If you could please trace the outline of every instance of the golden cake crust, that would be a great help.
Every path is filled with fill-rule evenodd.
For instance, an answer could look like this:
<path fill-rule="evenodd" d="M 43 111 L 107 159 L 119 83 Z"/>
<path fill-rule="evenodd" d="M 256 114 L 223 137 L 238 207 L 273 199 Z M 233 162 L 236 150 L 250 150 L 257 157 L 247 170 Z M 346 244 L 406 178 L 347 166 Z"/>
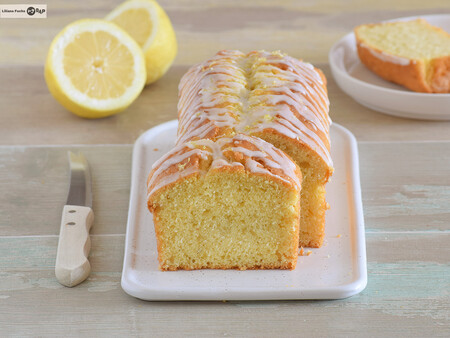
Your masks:
<path fill-rule="evenodd" d="M 148 209 L 153 212 L 155 207 L 153 203 L 154 197 L 160 190 L 168 189 L 179 181 L 213 172 L 246 172 L 261 176 L 287 186 L 292 186 L 300 192 L 302 176 L 300 169 L 289 156 L 269 143 L 261 139 L 239 133 L 232 138 L 220 138 L 214 141 L 209 139 L 193 140 L 178 146 L 173 149 L 154 164 L 147 181 Z"/>
<path fill-rule="evenodd" d="M 437 93 L 450 93 L 450 56 L 444 57 L 435 59 L 433 63 L 433 67 L 432 74 L 430 82 L 430 88 L 432 92 Z"/>

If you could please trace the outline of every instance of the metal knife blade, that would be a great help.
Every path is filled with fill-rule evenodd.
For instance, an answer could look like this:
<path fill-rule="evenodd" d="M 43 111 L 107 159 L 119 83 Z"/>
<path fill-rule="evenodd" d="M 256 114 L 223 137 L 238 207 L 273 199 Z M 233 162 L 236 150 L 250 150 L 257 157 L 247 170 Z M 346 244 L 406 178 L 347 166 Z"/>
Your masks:
<path fill-rule="evenodd" d="M 72 205 L 87 206 L 92 208 L 92 195 L 91 178 L 89 166 L 86 159 L 82 153 L 75 154 L 75 153 L 69 151 L 68 153 L 70 166 L 70 184 L 68 196 L 66 205 Z"/>
<path fill-rule="evenodd" d="M 91 268 L 88 259 L 90 248 L 90 241 L 89 232 L 93 222 L 94 215 L 92 209 L 92 195 L 91 178 L 89 166 L 84 156 L 80 153 L 76 154 L 69 152 L 70 174 L 70 183 L 67 203 L 63 209 L 56 261 L 55 268 L 55 274 L 59 282 L 64 285 L 70 287 L 74 286 L 82 282 L 88 277 Z"/>

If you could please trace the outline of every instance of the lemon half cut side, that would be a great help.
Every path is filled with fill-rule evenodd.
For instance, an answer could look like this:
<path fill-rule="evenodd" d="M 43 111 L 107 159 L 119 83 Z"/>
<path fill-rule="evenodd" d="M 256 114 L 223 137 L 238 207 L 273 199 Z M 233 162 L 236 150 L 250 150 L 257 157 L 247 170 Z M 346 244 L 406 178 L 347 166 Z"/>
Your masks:
<path fill-rule="evenodd" d="M 140 46 L 123 30 L 115 24 L 106 20 L 94 19 L 82 19 L 74 22 L 65 27 L 52 41 L 47 58 L 45 68 L 45 77 L 49 90 L 59 103 L 74 114 L 87 118 L 99 118 L 112 115 L 124 110 L 133 102 L 143 89 L 146 79 L 146 70 L 144 57 Z"/>
<path fill-rule="evenodd" d="M 147 70 L 147 84 L 153 83 L 162 77 L 168 70 L 172 64 L 177 54 L 177 42 L 175 32 L 169 18 L 163 9 L 156 1 L 150 0 L 128 0 L 121 4 L 105 17 L 105 19 L 114 22 L 130 34 L 141 47 L 143 51 L 145 58 Z"/>

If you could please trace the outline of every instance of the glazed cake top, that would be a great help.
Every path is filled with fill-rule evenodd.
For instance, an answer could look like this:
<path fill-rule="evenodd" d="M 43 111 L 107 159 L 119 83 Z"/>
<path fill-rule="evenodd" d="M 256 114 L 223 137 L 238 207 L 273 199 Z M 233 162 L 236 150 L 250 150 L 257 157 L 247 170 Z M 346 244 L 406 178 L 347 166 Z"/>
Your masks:
<path fill-rule="evenodd" d="M 238 134 L 231 138 L 226 137 L 215 140 L 207 139 L 193 140 L 175 147 L 154 164 L 147 182 L 147 191 L 149 199 L 161 189 L 169 186 L 186 177 L 198 175 L 203 175 L 215 170 L 222 171 L 244 171 L 257 175 L 261 175 L 293 187 L 300 192 L 301 184 L 301 173 L 298 167 L 286 154 L 269 143 L 258 138 L 242 134 Z"/>
<path fill-rule="evenodd" d="M 212 58 L 191 68 L 183 77 L 179 86 L 179 98 L 178 109 L 179 113 L 178 144 L 194 139 L 215 138 L 237 134 L 255 134 L 268 129 L 298 141 L 312 149 L 331 167 L 329 132 L 331 121 L 328 115 L 329 105 L 326 88 L 325 78 L 310 64 L 277 52 L 254 51 L 247 54 L 238 51 L 226 50 L 218 53 Z"/>

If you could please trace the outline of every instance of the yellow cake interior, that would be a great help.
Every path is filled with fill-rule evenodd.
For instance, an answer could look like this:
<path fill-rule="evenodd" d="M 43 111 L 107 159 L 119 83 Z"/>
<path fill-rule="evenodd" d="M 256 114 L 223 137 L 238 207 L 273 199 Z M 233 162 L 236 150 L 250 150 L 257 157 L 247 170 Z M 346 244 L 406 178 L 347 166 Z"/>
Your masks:
<path fill-rule="evenodd" d="M 450 55 L 450 35 L 444 31 L 432 26 L 422 19 L 412 21 L 388 23 L 373 25 L 363 25 L 357 28 L 356 31 L 360 39 L 371 47 L 379 49 L 386 53 L 415 60 L 429 60 L 440 57 Z"/>
<path fill-rule="evenodd" d="M 328 207 L 325 197 L 326 192 L 325 185 L 328 180 L 329 169 L 312 150 L 310 150 L 305 147 L 301 148 L 292 144 L 292 143 L 276 134 L 262 133 L 257 136 L 272 144 L 277 148 L 282 150 L 292 158 L 296 164 L 300 167 L 302 174 L 301 203 L 301 216 L 299 242 L 299 246 L 312 247 L 319 247 L 323 244 L 324 233 L 325 213 Z"/>
<path fill-rule="evenodd" d="M 298 191 L 289 186 L 260 175 L 250 174 L 246 172 L 217 171 L 211 170 L 207 174 L 185 179 L 157 194 L 153 202 L 155 227 L 158 235 L 158 250 L 161 269 L 166 270 L 211 268 L 215 269 L 230 268 L 240 269 L 269 268 L 279 268 L 290 269 L 294 268 L 298 250 L 299 198 Z"/>

